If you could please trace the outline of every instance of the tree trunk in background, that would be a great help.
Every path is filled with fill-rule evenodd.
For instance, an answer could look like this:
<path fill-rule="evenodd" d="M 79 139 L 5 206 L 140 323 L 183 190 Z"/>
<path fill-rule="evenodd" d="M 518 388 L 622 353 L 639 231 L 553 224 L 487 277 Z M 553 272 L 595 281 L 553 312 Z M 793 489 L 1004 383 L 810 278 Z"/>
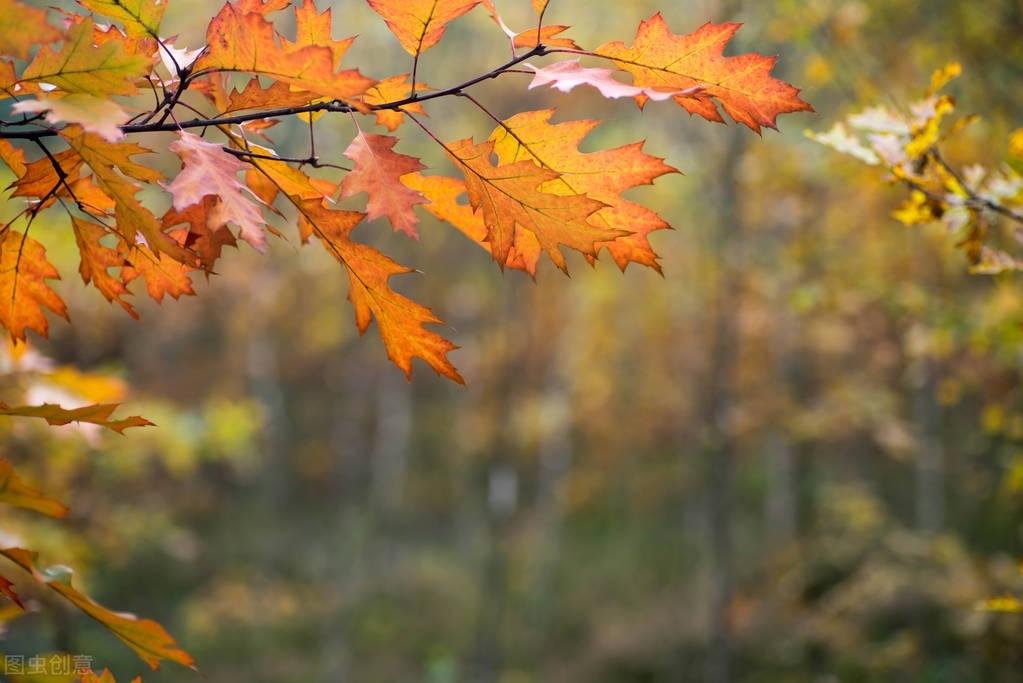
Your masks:
<path fill-rule="evenodd" d="M 937 399 L 939 374 L 934 361 L 928 360 L 923 363 L 922 373 L 914 392 L 914 408 L 917 436 L 916 477 L 916 525 L 921 531 L 935 533 L 942 529 L 944 515 L 945 455 L 940 432 L 941 414 Z"/>
<path fill-rule="evenodd" d="M 286 411 L 285 398 L 279 375 L 277 351 L 275 347 L 273 331 L 265 321 L 254 318 L 250 320 L 246 359 L 246 367 L 251 393 L 261 402 L 264 412 L 264 419 L 262 432 L 264 452 L 268 465 L 263 471 L 265 475 L 262 483 L 267 491 L 270 500 L 275 504 L 283 503 L 290 493 L 292 480 L 287 448 L 288 418 Z M 267 288 L 273 290 L 272 275 L 262 275 L 253 281 L 272 282 Z"/>
<path fill-rule="evenodd" d="M 376 384 L 376 425 L 370 464 L 372 475 L 372 491 L 374 507 L 379 514 L 389 514 L 397 511 L 401 506 L 407 472 L 412 424 L 412 388 L 400 372 L 388 366 L 380 368 L 380 376 Z"/>
<path fill-rule="evenodd" d="M 731 134 L 718 182 L 720 189 L 720 218 L 712 236 L 712 256 L 716 262 L 710 296 L 713 308 L 713 332 L 710 341 L 711 354 L 706 396 L 707 454 L 709 481 L 709 544 L 711 556 L 710 637 L 706 676 L 708 683 L 730 683 L 733 677 L 732 664 L 733 636 L 731 618 L 734 582 L 732 530 L 734 513 L 735 446 L 730 421 L 730 414 L 734 399 L 733 373 L 739 353 L 738 311 L 741 301 L 743 228 L 738 169 L 746 145 L 744 132 L 735 127 Z"/>
<path fill-rule="evenodd" d="M 555 581 L 561 553 L 563 512 L 558 494 L 562 483 L 569 470 L 574 452 L 572 410 L 565 374 L 569 372 L 571 355 L 578 346 L 578 332 L 584 327 L 577 324 L 574 314 L 578 309 L 576 298 L 569 293 L 561 308 L 564 324 L 557 341 L 557 347 L 549 362 L 545 391 L 545 416 L 550 422 L 539 445 L 538 491 L 536 505 L 539 510 L 539 523 L 542 528 L 542 539 L 538 547 L 538 569 L 529 616 L 536 633 L 536 661 L 540 663 L 545 653 L 545 644 L 551 634 L 550 614 L 555 611 Z"/>

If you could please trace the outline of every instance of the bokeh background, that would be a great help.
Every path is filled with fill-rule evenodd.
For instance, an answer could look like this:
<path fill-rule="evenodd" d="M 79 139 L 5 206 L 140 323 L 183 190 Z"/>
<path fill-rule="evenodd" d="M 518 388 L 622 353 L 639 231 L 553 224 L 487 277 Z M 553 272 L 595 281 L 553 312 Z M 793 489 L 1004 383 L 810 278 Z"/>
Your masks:
<path fill-rule="evenodd" d="M 411 384 L 389 363 L 375 331 L 358 338 L 338 265 L 322 250 L 300 248 L 294 231 L 262 257 L 245 247 L 226 256 L 216 277 L 194 279 L 198 297 L 156 305 L 136 296 L 144 320 L 137 324 L 78 281 L 73 240 L 58 212 L 32 230 L 67 274 L 58 286 L 74 318 L 19 362 L 52 367 L 48 381 L 29 386 L 14 372 L 3 386 L 45 399 L 65 390 L 122 399 L 160 426 L 116 436 L 9 421 L 0 423 L 5 456 L 73 508 L 68 525 L 5 512 L 4 530 L 31 541 L 46 562 L 72 565 L 78 582 L 106 605 L 159 619 L 199 661 L 200 675 L 169 665 L 144 680 L 231 683 L 385 682 L 472 683 L 709 681 L 715 683 L 898 681 L 984 683 L 1019 681 L 1023 667 L 1023 616 L 977 610 L 985 598 L 1023 592 L 1016 558 L 1023 554 L 1023 285 L 1018 276 L 974 277 L 942 228 L 905 228 L 889 217 L 902 195 L 875 173 L 804 138 L 804 129 L 826 130 L 839 117 L 872 104 L 906 104 L 925 88 L 931 70 L 961 60 L 965 73 L 953 88 L 962 110 L 982 115 L 948 155 L 955 161 L 999 165 L 1009 131 L 1023 124 L 1023 3 L 1016 0 L 780 0 L 745 2 L 552 0 L 548 17 L 584 46 L 633 37 L 636 25 L 659 8 L 677 33 L 714 19 L 745 21 L 735 46 L 780 55 L 778 74 L 802 87 L 818 114 L 783 117 L 780 134 L 707 124 L 674 107 L 604 101 L 595 93 L 527 92 L 527 76 L 511 74 L 472 92 L 499 115 L 556 106 L 558 119 L 602 118 L 589 149 L 639 140 L 684 172 L 630 195 L 660 211 L 676 228 L 653 236 L 665 273 L 573 259 L 571 279 L 546 264 L 536 278 L 500 272 L 483 251 L 425 214 L 419 244 L 377 222 L 362 235 L 421 271 L 398 286 L 444 318 L 468 387 L 453 386 L 419 364 Z M 8 653 L 85 652 L 126 680 L 145 668 L 130 651 L 88 619 L 39 594 L 40 611 L 8 622 L 1 646 Z M 442 88 L 504 61 L 508 45 L 481 9 L 456 22 L 421 63 L 420 80 Z M 335 9 L 336 36 L 360 34 L 347 62 L 378 78 L 409 70 L 409 59 L 363 1 L 317 2 Z M 445 139 L 488 136 L 494 125 L 465 101 L 431 104 L 430 125 Z M 172 0 L 164 28 L 195 48 L 217 6 L 196 0 Z M 350 119 L 320 121 L 320 150 L 339 155 L 353 136 Z M 428 139 L 406 124 L 399 149 L 450 171 Z M 306 131 L 284 123 L 271 133 L 284 150 L 305 153 Z M 533 20 L 528 2 L 498 0 L 510 25 L 525 28 Z"/>

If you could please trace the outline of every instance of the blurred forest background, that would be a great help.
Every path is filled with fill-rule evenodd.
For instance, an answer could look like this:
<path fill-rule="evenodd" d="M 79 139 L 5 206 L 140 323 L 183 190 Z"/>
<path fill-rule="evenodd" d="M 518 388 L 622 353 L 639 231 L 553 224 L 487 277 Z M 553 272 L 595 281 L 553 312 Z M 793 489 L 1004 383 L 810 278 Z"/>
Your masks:
<path fill-rule="evenodd" d="M 784 117 L 781 134 L 706 124 L 669 105 L 636 108 L 583 89 L 570 95 L 526 90 L 527 76 L 511 74 L 472 91 L 497 115 L 557 106 L 556 120 L 605 118 L 589 144 L 605 147 L 641 139 L 683 172 L 633 194 L 676 226 L 653 237 L 665 275 L 633 266 L 623 276 L 608 258 L 592 269 L 576 258 L 570 280 L 545 263 L 535 282 L 518 272 L 501 273 L 479 247 L 425 215 L 420 245 L 372 224 L 389 254 L 436 277 L 405 277 L 399 285 L 448 321 L 468 388 L 458 388 L 419 365 L 411 384 L 388 361 L 374 329 L 360 341 L 346 304 L 344 275 L 326 253 L 277 239 L 266 258 L 245 247 L 226 256 L 216 277 L 194 279 L 199 296 L 158 306 L 136 296 L 144 320 L 137 324 L 73 277 L 56 284 L 75 320 L 17 361 L 5 356 L 3 390 L 27 392 L 38 402 L 67 394 L 128 401 L 123 414 L 143 414 L 160 425 L 120 438 L 77 428 L 0 421 L 5 451 L 22 473 L 71 505 L 70 525 L 5 512 L 4 530 L 32 540 L 45 562 L 72 565 L 78 582 L 105 605 L 159 619 L 199 661 L 201 676 L 170 665 L 144 680 L 231 683 L 384 682 L 471 683 L 708 681 L 714 683 L 898 681 L 984 683 L 1019 681 L 1023 667 L 1023 616 L 977 610 L 986 597 L 1023 592 L 1017 557 L 1023 554 L 1023 286 L 1019 276 L 974 277 L 942 227 L 906 228 L 890 218 L 903 193 L 880 183 L 876 171 L 803 138 L 804 129 L 825 130 L 841 116 L 876 103 L 904 104 L 921 93 L 932 70 L 957 59 L 965 72 L 952 88 L 962 110 L 983 116 L 948 153 L 953 161 L 999 165 L 1008 132 L 1023 125 L 1023 3 L 1018 0 L 773 0 L 766 2 L 552 0 L 549 16 L 583 46 L 632 37 L 636 25 L 659 8 L 677 33 L 711 20 L 745 21 L 737 46 L 781 55 L 779 76 L 800 86 L 819 114 Z M 143 670 L 133 654 L 86 618 L 56 605 L 8 623 L 2 649 L 28 655 L 57 649 L 90 654 L 125 680 Z M 505 60 L 508 44 L 481 9 L 456 22 L 420 65 L 420 80 L 441 88 Z M 347 62 L 372 75 L 399 73 L 409 59 L 363 1 L 317 2 L 334 8 L 338 35 L 360 35 Z M 430 105 L 431 126 L 445 139 L 488 136 L 494 125 L 465 101 Z M 215 6 L 202 0 L 174 0 L 163 26 L 196 48 Z M 64 272 L 77 269 L 71 232 L 45 229 L 45 213 L 34 232 Z M 326 117 L 320 138 L 339 154 L 353 137 L 350 119 Z M 406 124 L 401 149 L 446 168 L 436 147 Z M 270 132 L 286 151 L 305 151 L 306 130 L 286 123 Z M 515 28 L 534 22 L 528 2 L 498 2 Z M 49 369 L 31 385 L 21 375 L 26 367 Z"/>

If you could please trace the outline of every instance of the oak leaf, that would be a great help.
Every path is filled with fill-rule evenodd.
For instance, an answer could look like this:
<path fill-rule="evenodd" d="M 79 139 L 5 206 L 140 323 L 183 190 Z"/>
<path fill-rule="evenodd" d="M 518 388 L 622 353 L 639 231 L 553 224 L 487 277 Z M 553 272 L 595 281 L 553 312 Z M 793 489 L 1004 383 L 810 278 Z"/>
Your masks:
<path fill-rule="evenodd" d="M 494 146 L 490 141 L 477 145 L 470 138 L 446 145 L 449 155 L 464 173 L 470 202 L 473 208 L 481 213 L 488 229 L 487 239 L 493 257 L 502 267 L 506 265 L 518 231 L 526 230 L 532 233 L 543 250 L 560 269 L 567 272 L 567 264 L 559 247 L 564 245 L 590 256 L 595 256 L 598 243 L 611 241 L 628 233 L 621 230 L 595 225 L 589 222 L 590 216 L 605 207 L 604 203 L 582 195 L 557 195 L 542 191 L 539 187 L 559 177 L 556 172 L 542 168 L 530 160 L 495 166 L 490 159 Z"/>
<path fill-rule="evenodd" d="M 605 68 L 590 68 L 581 66 L 578 58 L 556 62 L 541 68 L 529 64 L 525 65 L 536 73 L 528 88 L 533 89 L 547 85 L 566 93 L 581 85 L 588 85 L 597 89 L 604 97 L 612 99 L 627 97 L 663 101 L 680 96 L 690 96 L 701 90 L 700 86 L 694 86 L 686 91 L 678 90 L 659 90 L 652 88 L 643 88 L 623 83 L 613 77 L 613 70 Z"/>
<path fill-rule="evenodd" d="M 232 232 L 224 225 L 211 224 L 210 213 L 216 205 L 217 199 L 213 197 L 206 197 L 202 202 L 192 205 L 181 211 L 172 208 L 164 215 L 162 221 L 166 231 L 183 226 L 187 227 L 187 235 L 184 246 L 195 254 L 199 265 L 208 275 L 213 272 L 215 264 L 219 259 L 225 246 L 237 246 L 236 240 Z"/>
<path fill-rule="evenodd" d="M 108 669 L 104 669 L 100 675 L 92 671 L 88 671 L 82 674 L 79 683 L 116 683 L 116 680 L 112 673 Z M 142 683 L 142 677 L 135 677 L 131 683 Z"/>
<path fill-rule="evenodd" d="M 0 0 L 0 54 L 14 56 L 23 59 L 27 58 L 31 47 L 52 42 L 61 38 L 61 33 L 47 22 L 45 10 L 27 6 L 16 0 Z"/>
<path fill-rule="evenodd" d="M 72 225 L 80 256 L 79 273 L 86 284 L 91 283 L 108 301 L 117 303 L 132 317 L 138 319 L 138 314 L 132 304 L 121 298 L 130 294 L 120 277 L 115 277 L 109 273 L 109 268 L 122 268 L 128 264 L 119 250 L 103 245 L 100 241 L 111 234 L 105 226 L 77 217 L 72 217 Z"/>
<path fill-rule="evenodd" d="M 15 584 L 0 574 L 0 593 L 6 596 L 21 609 L 25 610 L 26 608 L 18 594 L 14 589 Z"/>
<path fill-rule="evenodd" d="M 673 34 L 662 15 L 658 13 L 640 24 L 633 47 L 620 42 L 610 42 L 596 49 L 593 54 L 613 60 L 618 67 L 632 74 L 635 86 L 663 90 L 685 90 L 698 86 L 701 90 L 693 95 L 674 99 L 691 114 L 697 114 L 711 121 L 724 122 L 715 102 L 719 103 L 732 119 L 758 132 L 764 127 L 775 128 L 778 114 L 813 110 L 811 106 L 800 98 L 798 89 L 770 75 L 777 58 L 754 53 L 725 57 L 722 52 L 740 26 L 736 23 L 706 24 L 690 35 Z"/>
<path fill-rule="evenodd" d="M 438 43 L 446 30 L 447 24 L 465 14 L 480 4 L 480 0 L 368 0 L 369 6 L 383 18 L 404 49 L 413 56 L 418 56 Z"/>
<path fill-rule="evenodd" d="M 347 270 L 349 277 L 349 298 L 355 310 L 357 328 L 363 334 L 374 319 L 390 359 L 411 379 L 413 357 L 422 358 L 439 374 L 464 385 L 464 381 L 446 356 L 457 347 L 448 340 L 425 328 L 425 324 L 438 324 L 442 322 L 427 308 L 390 289 L 389 281 L 392 276 L 413 272 L 410 268 L 400 265 L 370 246 L 353 241 L 350 234 L 363 218 L 362 213 L 328 209 L 320 199 L 296 199 L 295 204 L 299 211 L 300 222 L 306 224 L 305 230 L 317 237 L 325 247 Z"/>
<path fill-rule="evenodd" d="M 11 462 L 4 458 L 0 458 L 0 503 L 34 511 L 51 517 L 62 518 L 68 514 L 68 509 L 65 505 L 35 489 L 24 482 L 16 473 Z"/>
<path fill-rule="evenodd" d="M 157 36 L 162 19 L 168 5 L 168 0 L 79 0 L 82 5 L 93 11 L 122 22 L 128 35 L 134 37 Z"/>
<path fill-rule="evenodd" d="M 42 244 L 25 234 L 8 229 L 3 234 L 0 244 L 0 321 L 14 340 L 26 341 L 26 330 L 32 330 L 44 337 L 48 336 L 49 324 L 43 309 L 47 309 L 68 320 L 66 304 L 47 283 L 48 279 L 59 279 L 59 272 L 46 258 L 46 251 Z"/>
<path fill-rule="evenodd" d="M 483 249 L 490 252 L 490 245 L 487 241 L 488 230 L 481 214 L 476 212 L 467 202 L 463 203 L 461 198 L 468 193 L 465 182 L 461 179 L 444 176 L 425 176 L 415 173 L 402 177 L 403 184 L 421 193 L 429 201 L 423 206 L 426 210 L 440 220 L 452 225 Z M 529 231 L 519 230 L 515 236 L 515 241 L 504 264 L 506 268 L 525 271 L 534 277 L 541 252 L 538 241 Z"/>
<path fill-rule="evenodd" d="M 542 191 L 553 194 L 584 195 L 607 205 L 590 217 L 590 222 L 608 229 L 614 228 L 632 233 L 601 244 L 597 248 L 606 248 L 623 271 L 631 261 L 661 271 L 647 237 L 651 232 L 669 227 L 667 223 L 650 209 L 623 198 L 621 193 L 638 186 L 652 184 L 657 177 L 679 172 L 660 158 L 643 153 L 643 142 L 591 153 L 580 153 L 579 144 L 599 125 L 598 121 L 584 120 L 550 124 L 553 109 L 520 113 L 508 119 L 493 132 L 494 151 L 503 165 L 528 160 L 557 173 L 557 177 L 541 186 Z"/>
<path fill-rule="evenodd" d="M 23 548 L 10 548 L 0 549 L 0 554 L 13 562 L 29 573 L 37 582 L 51 589 L 105 627 L 129 647 L 154 670 L 159 669 L 161 660 L 172 661 L 194 669 L 195 663 L 192 657 L 182 649 L 160 624 L 148 619 L 141 619 L 131 614 L 112 612 L 71 586 L 71 570 L 60 565 L 41 570 L 36 566 L 37 554 Z"/>
<path fill-rule="evenodd" d="M 164 296 L 168 295 L 175 299 L 185 296 L 195 296 L 189 276 L 191 269 L 189 265 L 173 258 L 166 253 L 155 253 L 144 244 L 139 244 L 129 247 L 121 243 L 118 250 L 126 264 L 122 270 L 122 280 L 126 285 L 141 276 L 146 286 L 147 292 L 152 299 L 159 303 L 163 301 Z M 179 233 L 183 243 L 185 239 L 184 233 Z"/>
<path fill-rule="evenodd" d="M 74 422 L 94 424 L 101 426 L 121 434 L 126 429 L 134 427 L 152 426 L 154 424 L 141 417 L 133 416 L 122 419 L 110 419 L 113 413 L 120 404 L 97 404 L 69 409 L 53 404 L 44 404 L 36 406 L 10 406 L 0 401 L 0 415 L 5 415 L 19 417 L 31 417 L 45 419 L 51 426 L 62 426 Z"/>
<path fill-rule="evenodd" d="M 414 206 L 425 202 L 421 195 L 401 183 L 401 176 L 419 171 L 424 168 L 419 159 L 392 151 L 399 139 L 389 136 L 366 134 L 360 131 L 343 154 L 354 162 L 353 170 L 347 174 L 341 184 L 341 196 L 348 197 L 364 192 L 368 195 L 367 214 L 370 220 L 386 216 L 395 231 L 401 231 L 414 238 L 418 238 L 417 226 L 418 220 L 414 212 Z"/>
<path fill-rule="evenodd" d="M 380 105 L 405 99 L 410 96 L 412 87 L 409 78 L 409 74 L 402 74 L 381 80 L 368 89 L 364 97 L 364 102 L 369 105 Z M 404 111 L 422 115 L 427 115 L 421 103 L 414 102 L 397 109 L 379 109 L 375 111 L 376 122 L 391 132 L 397 130 L 404 120 Z M 416 83 L 416 92 L 422 92 L 429 89 L 424 83 Z"/>
<path fill-rule="evenodd" d="M 255 204 L 256 198 L 238 178 L 238 172 L 247 169 L 248 165 L 224 151 L 221 145 L 208 142 L 197 136 L 180 130 L 178 140 L 170 144 L 169 149 L 180 157 L 184 165 L 183 169 L 167 187 L 173 198 L 173 207 L 179 211 L 201 202 L 204 197 L 213 196 L 220 199 L 209 213 L 210 224 L 219 227 L 231 222 L 238 226 L 240 238 L 262 253 L 266 249 L 265 222 L 260 208 Z"/>
<path fill-rule="evenodd" d="M 193 65 L 194 72 L 219 71 L 239 71 L 262 75 L 287 83 L 296 89 L 308 91 L 317 96 L 349 101 L 363 93 L 375 82 L 355 70 L 335 71 L 334 49 L 325 45 L 290 43 L 282 46 L 280 38 L 271 22 L 258 12 L 248 12 L 228 2 L 211 22 L 207 32 L 208 49 Z"/>
<path fill-rule="evenodd" d="M 67 92 L 91 94 L 95 96 L 124 95 L 134 94 L 137 90 L 136 82 L 151 71 L 152 61 L 128 50 L 124 41 L 112 37 L 101 44 L 96 44 L 94 40 L 95 25 L 90 18 L 86 18 L 71 26 L 59 52 L 44 45 L 25 69 L 20 80 L 47 83 Z"/>

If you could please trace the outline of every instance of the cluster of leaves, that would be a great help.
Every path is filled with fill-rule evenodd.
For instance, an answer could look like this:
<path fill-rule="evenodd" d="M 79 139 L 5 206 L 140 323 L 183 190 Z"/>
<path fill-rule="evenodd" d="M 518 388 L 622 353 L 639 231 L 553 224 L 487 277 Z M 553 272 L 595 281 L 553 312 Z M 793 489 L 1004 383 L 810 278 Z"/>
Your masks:
<path fill-rule="evenodd" d="M 724 123 L 723 112 L 755 131 L 774 126 L 778 114 L 811 110 L 795 88 L 770 76 L 775 59 L 755 54 L 723 56 L 738 24 L 707 24 L 690 35 L 676 35 L 659 14 L 641 24 L 632 46 L 615 41 L 587 51 L 562 35 L 568 27 L 543 23 L 548 2 L 533 0 L 538 25 L 522 32 L 509 29 L 491 0 L 368 0 L 412 59 L 411 73 L 374 79 L 341 64 L 354 38 L 334 39 L 331 10 L 319 12 L 312 0 L 294 3 L 295 37 L 283 36 L 272 21 L 290 0 L 240 0 L 225 4 L 209 24 L 205 46 L 190 51 L 161 36 L 160 25 L 169 3 L 158 0 L 80 0 L 81 7 L 118 23 L 102 24 L 91 15 L 35 9 L 15 0 L 0 1 L 0 90 L 22 119 L 0 122 L 0 157 L 15 175 L 11 196 L 27 202 L 17 218 L 3 227 L 0 243 L 0 323 L 19 341 L 30 331 L 48 334 L 47 310 L 66 319 L 67 307 L 46 282 L 59 275 L 30 231 L 35 216 L 49 208 L 66 211 L 81 254 L 80 277 L 136 317 L 127 285 L 139 278 L 153 300 L 192 295 L 191 272 L 213 273 L 224 247 L 242 241 L 263 252 L 269 233 L 284 236 L 283 220 L 294 219 L 302 242 L 318 241 L 346 270 L 359 331 L 375 320 L 390 358 L 409 376 L 416 356 L 453 381 L 463 380 L 447 356 L 455 345 L 425 326 L 441 322 L 429 309 L 392 290 L 390 278 L 411 271 L 353 236 L 364 219 L 387 218 L 396 231 L 417 237 L 416 205 L 452 224 L 486 249 L 500 266 L 534 273 L 543 253 L 566 271 L 565 246 L 593 261 L 605 249 L 623 270 L 631 261 L 659 270 L 648 236 L 668 224 L 651 211 L 622 197 L 624 191 L 676 170 L 635 144 L 594 153 L 580 153 L 578 145 L 597 121 L 551 123 L 552 111 L 524 112 L 502 122 L 467 92 L 471 85 L 507 74 L 533 74 L 531 88 L 550 85 L 564 92 L 587 84 L 608 97 L 633 97 L 641 107 L 649 100 L 673 100 L 689 113 Z M 512 55 L 506 64 L 453 87 L 432 89 L 418 81 L 420 55 L 439 43 L 449 23 L 481 5 L 509 39 Z M 423 122 L 426 102 L 441 97 L 462 97 L 496 122 L 488 140 L 441 141 Z M 391 134 L 408 121 L 442 148 L 460 176 L 424 175 L 420 160 L 396 151 L 397 136 L 364 132 L 368 116 Z M 351 168 L 320 159 L 315 146 L 316 116 L 328 111 L 352 116 L 354 135 L 345 153 Z M 254 140 L 286 116 L 301 116 L 311 129 L 309 157 L 289 158 Z M 172 180 L 137 159 L 151 150 L 126 138 L 160 131 L 178 136 L 167 148 L 184 166 Z M 169 192 L 172 206 L 160 217 L 138 195 L 144 188 Z M 336 208 L 337 199 L 366 194 L 365 212 Z M 554 53 L 573 57 L 540 67 L 526 61 Z M 614 68 L 583 67 L 580 57 L 598 58 Z M 131 96 L 150 90 L 156 101 L 146 108 Z M 82 416 L 46 415 L 64 421 Z M 632 85 L 617 79 L 631 74 Z"/>
<path fill-rule="evenodd" d="M 956 102 L 952 96 L 941 93 L 946 85 L 961 73 L 960 64 L 952 63 L 934 73 L 924 97 L 910 104 L 904 112 L 881 106 L 874 106 L 837 123 L 828 132 L 808 135 L 813 139 L 870 165 L 884 167 L 891 182 L 904 184 L 910 195 L 893 215 L 901 223 L 910 226 L 940 221 L 946 227 L 968 259 L 972 273 L 992 274 L 1023 269 L 1023 262 L 1006 244 L 1023 242 L 1023 128 L 1014 132 L 1009 141 L 1009 161 L 999 168 L 988 168 L 977 163 L 960 170 L 947 161 L 941 146 L 959 134 L 977 119 L 976 115 L 955 117 Z"/>

